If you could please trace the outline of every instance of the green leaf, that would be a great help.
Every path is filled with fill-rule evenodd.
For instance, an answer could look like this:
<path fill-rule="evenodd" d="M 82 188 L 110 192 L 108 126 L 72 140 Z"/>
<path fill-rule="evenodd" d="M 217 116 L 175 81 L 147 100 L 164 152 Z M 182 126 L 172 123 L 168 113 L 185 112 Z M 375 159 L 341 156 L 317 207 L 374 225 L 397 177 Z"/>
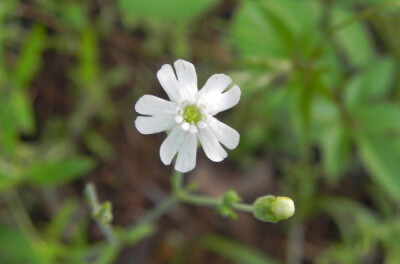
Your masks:
<path fill-rule="evenodd" d="M 359 66 L 371 61 L 373 53 L 373 49 L 371 45 L 371 41 L 364 26 L 361 22 L 356 22 L 347 25 L 334 32 L 334 37 L 337 41 L 340 46 L 346 53 L 351 63 L 355 66 Z M 342 8 L 337 5 L 333 5 L 334 7 L 332 10 L 332 27 L 356 15 L 348 9 Z"/>
<path fill-rule="evenodd" d="M 362 0 L 362 2 L 359 0 L 338 0 L 337 2 L 340 4 L 346 5 L 352 7 L 350 6 L 354 6 L 356 4 L 377 4 L 381 3 L 388 2 L 387 0 Z"/>
<path fill-rule="evenodd" d="M 45 186 L 56 184 L 61 184 L 69 182 L 77 178 L 82 176 L 92 170 L 95 164 L 93 160 L 89 158 L 83 157 L 79 157 L 75 158 L 71 158 L 61 161 L 55 161 L 39 162 L 34 164 L 25 172 L 33 183 L 38 185 Z"/>
<path fill-rule="evenodd" d="M 292 111 L 292 119 L 293 125 L 296 131 L 298 141 L 300 150 L 304 150 L 306 148 L 309 141 L 311 120 L 311 117 L 315 94 L 315 90 L 313 86 L 305 87 L 296 87 L 296 85 L 301 85 L 299 81 L 292 84 L 295 89 L 296 89 L 293 93 L 293 100 L 294 100 L 291 111 Z"/>
<path fill-rule="evenodd" d="M 344 89 L 344 101 L 347 107 L 351 109 L 359 105 L 362 100 L 363 96 L 363 89 L 364 83 L 361 75 L 356 75 L 348 81 Z"/>
<path fill-rule="evenodd" d="M 12 228 L 1 226 L 0 229 L 0 242 L 1 246 L 0 255 L 0 263 L 14 264 L 27 263 L 38 264 L 49 263 L 42 258 L 34 249 L 21 232 Z"/>
<path fill-rule="evenodd" d="M 59 15 L 70 25 L 76 29 L 80 30 L 80 29 L 84 28 L 88 21 L 87 21 L 89 16 L 86 13 L 85 6 L 87 5 L 82 4 L 83 2 L 81 3 L 72 3 L 60 4 L 64 6 L 61 6 L 57 3 L 55 12 L 59 11 L 58 12 L 62 10 Z"/>
<path fill-rule="evenodd" d="M 336 124 L 338 125 L 331 126 L 329 130 L 324 133 L 322 141 L 322 146 L 325 170 L 330 180 L 334 181 L 338 180 L 338 176 L 342 173 L 349 161 L 351 150 L 351 145 L 350 136 L 348 132 L 343 125 Z"/>
<path fill-rule="evenodd" d="M 10 15 L 16 6 L 17 6 L 18 2 L 19 1 L 13 0 L 7 0 L 9 1 L 4 1 L 0 7 L 0 24 L 2 24 L 5 19 L 6 19 L 8 15 Z"/>
<path fill-rule="evenodd" d="M 327 196 L 325 197 L 319 197 L 319 204 L 320 208 L 329 213 L 333 217 L 339 228 L 341 232 L 342 237 L 346 240 L 350 240 L 356 238 L 362 230 L 364 230 L 376 226 L 377 222 L 376 216 L 368 209 L 362 205 L 348 198 L 340 197 Z"/>
<path fill-rule="evenodd" d="M 376 99 L 376 97 L 381 97 L 387 95 L 393 83 L 396 72 L 396 62 L 391 58 L 382 58 L 374 60 L 373 64 L 369 65 L 365 70 L 363 76 L 365 88 L 363 90 L 366 97 L 370 99 Z"/>
<path fill-rule="evenodd" d="M 21 132 L 28 133 L 32 133 L 35 129 L 34 114 L 30 100 L 25 91 L 13 91 L 12 95 L 10 99 L 10 102 L 12 109 L 13 120 L 18 127 Z"/>
<path fill-rule="evenodd" d="M 371 101 L 376 100 L 388 94 L 389 91 L 393 83 L 395 75 L 396 65 L 394 61 L 390 59 L 384 58 L 376 59 L 373 64 L 369 65 L 362 69 L 360 73 L 352 78 L 348 83 L 345 88 L 345 99 L 346 105 L 350 108 L 355 108 L 362 104 L 371 103 Z"/>
<path fill-rule="evenodd" d="M 290 58 L 295 54 L 300 52 L 307 53 L 311 50 L 317 38 L 318 32 L 315 27 L 317 23 L 319 14 L 319 4 L 310 1 L 301 3 L 289 0 L 282 0 L 278 1 L 244 1 L 235 16 L 230 36 L 230 40 L 233 45 L 238 47 L 243 56 L 274 58 Z"/>
<path fill-rule="evenodd" d="M 107 140 L 104 136 L 97 132 L 93 131 L 88 131 L 85 135 L 85 142 L 87 146 L 93 153 L 106 160 L 109 159 L 115 155 L 114 150 L 112 146 Z"/>
<path fill-rule="evenodd" d="M 274 264 L 279 263 L 270 257 L 261 252 L 247 246 L 234 241 L 224 237 L 216 235 L 206 235 L 200 238 L 200 245 L 204 248 L 212 251 L 216 253 L 229 259 L 232 263 L 243 264 L 243 263 L 250 264 Z"/>
<path fill-rule="evenodd" d="M 400 132 L 400 106 L 390 103 L 386 102 L 372 105 L 361 105 L 351 111 L 363 130 L 367 130 L 367 131 L 380 134 L 390 132 Z"/>
<path fill-rule="evenodd" d="M 275 21 L 275 24 L 269 20 L 269 17 L 263 12 L 264 8 L 259 2 L 249 1 L 245 1 L 239 10 L 235 17 L 231 33 L 230 40 L 233 45 L 238 47 L 243 56 L 260 56 L 276 58 L 286 58 L 290 56 L 287 45 L 293 41 L 290 31 L 282 20 L 278 17 L 274 17 Z"/>
<path fill-rule="evenodd" d="M 10 176 L 6 174 L 1 171 L 0 172 L 0 192 L 4 190 L 10 189 L 11 188 L 18 184 L 22 179 L 22 178 L 14 176 Z"/>
<path fill-rule="evenodd" d="M 78 72 L 80 76 L 83 85 L 92 85 L 94 78 L 97 78 L 99 74 L 99 61 L 98 38 L 94 30 L 89 28 L 82 31 L 82 40 L 80 49 L 79 60 L 80 58 L 79 65 L 79 70 Z M 95 90 L 90 92 L 95 93 Z"/>
<path fill-rule="evenodd" d="M 13 154 L 16 148 L 19 138 L 17 127 L 13 115 L 13 106 L 10 101 L 3 97 L 0 100 L 0 123 L 1 127 L 0 132 L 0 151 L 9 155 Z"/>
<path fill-rule="evenodd" d="M 359 134 L 358 141 L 359 139 L 360 157 L 365 167 L 368 171 L 375 182 L 389 194 L 394 200 L 400 201 L 400 179 L 399 175 L 400 169 L 400 159 L 399 153 L 389 139 L 382 136 L 379 136 L 365 132 Z"/>
<path fill-rule="evenodd" d="M 125 19 L 129 21 L 130 17 L 137 18 L 156 19 L 169 20 L 176 21 L 182 23 L 188 22 L 195 19 L 204 12 L 217 2 L 216 0 L 193 0 L 189 1 L 183 0 L 171 0 L 167 1 L 151 0 L 118 0 L 119 7 Z"/>
<path fill-rule="evenodd" d="M 41 26 L 35 25 L 32 29 L 28 38 L 25 42 L 26 43 L 22 50 L 12 75 L 13 84 L 18 88 L 26 88 L 29 84 L 34 78 L 41 65 L 41 61 L 42 53 L 45 47 L 46 35 L 45 29 Z"/>
<path fill-rule="evenodd" d="M 58 210 L 56 214 L 52 217 L 51 221 L 46 227 L 46 236 L 47 240 L 55 242 L 60 241 L 62 241 L 63 236 L 66 235 L 66 231 L 70 223 L 74 212 L 76 212 L 78 205 L 76 201 L 68 200 L 64 202 Z"/>

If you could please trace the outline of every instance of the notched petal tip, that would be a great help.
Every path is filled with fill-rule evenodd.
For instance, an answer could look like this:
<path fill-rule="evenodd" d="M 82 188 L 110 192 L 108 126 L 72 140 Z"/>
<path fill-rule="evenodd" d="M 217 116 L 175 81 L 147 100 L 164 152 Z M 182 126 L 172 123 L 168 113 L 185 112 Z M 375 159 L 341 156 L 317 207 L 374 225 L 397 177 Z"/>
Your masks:
<path fill-rule="evenodd" d="M 135 120 L 135 123 L 134 121 L 136 129 L 142 134 L 146 134 L 145 131 L 146 133 L 144 126 L 142 124 L 143 121 L 142 120 L 143 117 L 142 116 L 138 116 Z"/>
<path fill-rule="evenodd" d="M 173 101 L 177 101 L 179 99 L 180 95 L 178 89 L 179 87 L 177 78 L 173 69 L 171 65 L 169 64 L 164 64 L 157 72 L 157 77 L 161 85 L 167 94 L 169 98 Z"/>
<path fill-rule="evenodd" d="M 210 107 L 209 114 L 211 115 L 215 115 L 221 112 L 231 108 L 238 104 L 239 100 L 240 102 L 241 92 L 239 86 L 235 85 L 233 87 L 222 94 L 218 96 L 216 96 L 213 102 L 209 105 Z"/>
<path fill-rule="evenodd" d="M 226 90 L 233 80 L 228 76 L 222 73 L 218 74 L 215 74 L 210 77 L 202 88 L 199 93 L 199 97 L 204 99 L 207 100 L 209 96 L 210 97 L 220 94 L 225 90 Z"/>
<path fill-rule="evenodd" d="M 210 128 L 206 127 L 207 128 L 201 129 L 197 135 L 203 149 L 207 157 L 211 160 L 215 162 L 219 162 L 223 160 L 227 157 L 228 154 L 220 144 L 217 138 L 213 133 Z"/>
<path fill-rule="evenodd" d="M 223 142 L 221 142 L 224 146 L 230 150 L 231 150 L 235 149 L 238 145 L 240 141 L 240 135 L 236 130 L 232 129 L 233 130 L 231 135 L 230 136 L 229 140 L 227 140 Z"/>
<path fill-rule="evenodd" d="M 239 86 L 238 85 L 234 85 L 229 91 L 231 91 L 232 95 L 234 96 L 236 100 L 236 104 L 235 105 L 240 101 L 241 95 L 241 90 Z"/>
<path fill-rule="evenodd" d="M 179 59 L 175 61 L 174 64 L 175 68 L 179 67 L 181 65 L 187 67 L 193 68 L 193 69 L 195 68 L 193 64 L 191 62 L 181 59 Z"/>

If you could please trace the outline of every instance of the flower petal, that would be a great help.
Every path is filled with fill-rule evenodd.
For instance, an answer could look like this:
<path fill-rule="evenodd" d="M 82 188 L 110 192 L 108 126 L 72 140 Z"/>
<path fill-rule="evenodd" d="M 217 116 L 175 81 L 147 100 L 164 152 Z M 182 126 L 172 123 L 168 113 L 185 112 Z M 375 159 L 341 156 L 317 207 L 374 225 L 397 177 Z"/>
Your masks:
<path fill-rule="evenodd" d="M 184 134 L 186 134 L 184 139 L 179 149 L 175 167 L 176 170 L 182 173 L 185 173 L 191 170 L 195 167 L 196 163 L 197 147 L 197 141 L 196 134 L 195 134 L 187 132 Z"/>
<path fill-rule="evenodd" d="M 221 122 L 217 119 L 213 117 L 209 117 L 207 121 L 207 123 L 210 127 L 212 131 L 219 141 L 221 143 L 226 147 L 229 149 L 232 149 L 236 148 L 239 142 L 240 136 L 238 132 L 234 129 L 227 125 Z"/>
<path fill-rule="evenodd" d="M 228 86 L 232 81 L 230 77 L 224 74 L 214 74 L 208 79 L 206 83 L 200 91 L 199 90 L 198 98 L 200 98 L 203 100 L 207 100 L 207 97 L 221 94 Z"/>
<path fill-rule="evenodd" d="M 147 117 L 141 116 L 137 117 L 135 121 L 135 125 L 138 131 L 143 134 L 152 134 L 157 133 L 171 129 L 176 125 L 176 123 L 173 115 L 156 115 L 158 116 L 153 116 Z"/>
<path fill-rule="evenodd" d="M 178 81 L 173 70 L 172 66 L 168 64 L 164 64 L 161 68 L 157 73 L 157 77 L 161 85 L 167 94 L 171 101 L 177 102 L 180 98 L 179 86 Z"/>
<path fill-rule="evenodd" d="M 147 115 L 158 115 L 167 114 L 174 115 L 176 110 L 176 104 L 172 102 L 168 101 L 152 95 L 143 95 L 137 102 L 135 106 L 135 110 L 140 114 Z"/>
<path fill-rule="evenodd" d="M 211 130 L 211 128 L 207 126 L 199 131 L 198 134 L 197 134 L 203 149 L 207 157 L 211 160 L 215 162 L 217 162 L 221 161 L 228 156 L 226 152 L 223 148 L 218 141 L 216 137 Z"/>
<path fill-rule="evenodd" d="M 195 101 L 198 90 L 197 85 L 197 76 L 194 65 L 192 63 L 182 60 L 177 60 L 174 64 L 178 78 L 180 93 L 183 99 L 185 99 L 189 101 L 189 103 L 193 103 Z"/>
<path fill-rule="evenodd" d="M 239 87 L 235 85 L 230 89 L 226 92 L 218 96 L 214 96 L 214 98 L 209 98 L 207 102 L 206 101 L 207 105 L 208 114 L 213 115 L 231 108 L 236 105 L 239 101 L 240 100 L 241 92 Z"/>
<path fill-rule="evenodd" d="M 173 158 L 178 151 L 182 144 L 184 140 L 187 133 L 182 130 L 180 126 L 176 126 L 167 137 L 163 142 L 160 148 L 160 155 L 162 162 L 166 165 L 172 164 L 171 163 Z"/>

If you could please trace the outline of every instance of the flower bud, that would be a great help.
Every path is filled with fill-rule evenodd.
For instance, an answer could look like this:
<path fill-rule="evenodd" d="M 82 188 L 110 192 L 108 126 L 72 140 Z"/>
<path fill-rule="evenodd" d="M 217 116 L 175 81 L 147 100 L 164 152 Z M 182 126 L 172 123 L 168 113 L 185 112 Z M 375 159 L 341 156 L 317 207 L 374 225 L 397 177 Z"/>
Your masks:
<path fill-rule="evenodd" d="M 293 200 L 287 197 L 276 197 L 274 201 L 272 202 L 271 209 L 272 211 L 279 220 L 284 220 L 289 218 L 294 215 L 295 210 L 295 206 Z"/>
<path fill-rule="evenodd" d="M 290 198 L 286 197 L 276 197 L 272 195 L 267 195 L 269 196 L 264 196 L 257 199 L 253 204 L 253 213 L 254 217 L 261 221 L 270 222 L 277 222 L 280 220 L 284 220 L 290 218 L 294 214 L 295 210 L 294 202 Z"/>
<path fill-rule="evenodd" d="M 113 218 L 112 210 L 112 206 L 111 202 L 107 201 L 103 203 L 93 212 L 93 214 L 92 215 L 94 219 L 100 222 L 105 225 L 109 225 L 111 222 Z"/>

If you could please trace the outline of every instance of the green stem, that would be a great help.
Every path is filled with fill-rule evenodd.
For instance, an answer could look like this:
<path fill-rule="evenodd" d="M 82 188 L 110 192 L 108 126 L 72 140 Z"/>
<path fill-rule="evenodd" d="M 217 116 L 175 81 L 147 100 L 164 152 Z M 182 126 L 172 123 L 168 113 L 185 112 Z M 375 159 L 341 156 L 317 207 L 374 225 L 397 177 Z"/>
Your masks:
<path fill-rule="evenodd" d="M 183 176 L 180 172 L 176 171 L 174 171 L 174 172 L 171 179 L 172 190 L 175 195 L 180 191 L 183 185 Z"/>
<path fill-rule="evenodd" d="M 99 210 L 100 206 L 99 201 L 95 187 L 93 183 L 88 183 L 85 188 L 85 192 L 87 196 L 88 201 L 93 213 Z M 108 225 L 106 225 L 96 219 L 94 219 L 100 230 L 103 235 L 109 243 L 115 245 L 117 242 L 112 227 Z"/>
<path fill-rule="evenodd" d="M 154 222 L 167 212 L 174 206 L 178 203 L 178 198 L 175 196 L 169 196 L 169 197 L 161 202 L 153 209 L 142 216 L 132 228 L 140 224 L 148 222 Z"/>
<path fill-rule="evenodd" d="M 240 211 L 251 213 L 253 213 L 253 206 L 251 205 L 241 203 L 237 203 L 233 205 L 233 208 Z"/>
<path fill-rule="evenodd" d="M 218 207 L 221 205 L 221 199 L 219 198 L 207 197 L 209 196 L 194 195 L 188 194 L 184 192 L 180 192 L 182 193 L 179 193 L 178 197 L 181 202 L 187 203 L 199 206 Z M 232 208 L 240 211 L 252 213 L 253 211 L 252 205 L 250 205 L 242 203 L 237 203 L 232 206 Z"/>
<path fill-rule="evenodd" d="M 288 244 L 287 248 L 286 257 L 286 263 L 291 264 L 301 264 L 304 254 L 304 228 L 303 224 L 298 220 L 300 219 L 296 219 L 290 224 L 289 231 Z"/>

